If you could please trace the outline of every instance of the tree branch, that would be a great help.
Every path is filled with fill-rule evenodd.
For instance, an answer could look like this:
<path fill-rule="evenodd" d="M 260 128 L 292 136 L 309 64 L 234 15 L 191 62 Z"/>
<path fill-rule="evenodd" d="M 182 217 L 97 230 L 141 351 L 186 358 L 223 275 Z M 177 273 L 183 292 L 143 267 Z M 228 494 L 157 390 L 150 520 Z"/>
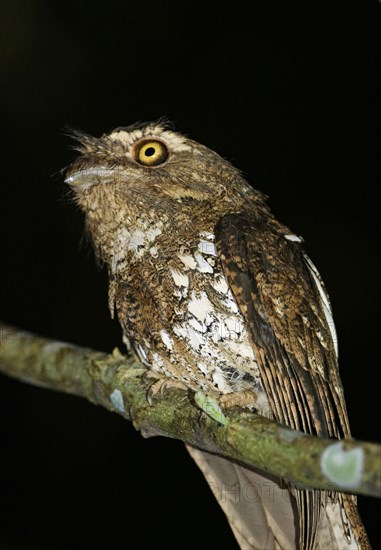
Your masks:
<path fill-rule="evenodd" d="M 196 447 L 231 458 L 276 475 L 293 483 L 300 488 L 326 489 L 377 496 L 381 496 L 381 445 L 351 440 L 339 441 L 314 437 L 290 429 L 260 416 L 246 412 L 229 411 L 226 423 L 221 424 L 200 409 L 195 403 L 193 393 L 171 388 L 156 396 L 150 405 L 146 397 L 151 381 L 142 375 L 147 371 L 134 354 L 122 355 L 117 349 L 110 355 L 44 338 L 3 325 L 0 346 L 1 356 L 0 371 L 9 376 L 40 386 L 84 397 L 90 401 L 118 414 L 131 421 L 144 437 L 159 435 L 179 439 Z"/>

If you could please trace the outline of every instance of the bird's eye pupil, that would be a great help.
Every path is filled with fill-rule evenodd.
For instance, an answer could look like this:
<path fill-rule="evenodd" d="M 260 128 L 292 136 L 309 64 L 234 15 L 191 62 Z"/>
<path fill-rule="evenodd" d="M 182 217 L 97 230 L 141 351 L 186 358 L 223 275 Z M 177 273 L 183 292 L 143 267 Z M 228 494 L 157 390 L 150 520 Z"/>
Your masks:
<path fill-rule="evenodd" d="M 154 147 L 150 147 L 146 149 L 144 153 L 145 155 L 145 156 L 149 157 L 153 155 L 154 155 L 155 151 L 155 148 Z"/>

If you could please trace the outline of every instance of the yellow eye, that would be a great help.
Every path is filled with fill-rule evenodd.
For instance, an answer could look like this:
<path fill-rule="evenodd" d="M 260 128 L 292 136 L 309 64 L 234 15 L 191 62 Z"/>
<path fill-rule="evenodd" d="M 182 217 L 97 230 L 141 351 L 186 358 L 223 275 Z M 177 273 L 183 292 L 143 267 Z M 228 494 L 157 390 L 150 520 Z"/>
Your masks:
<path fill-rule="evenodd" d="M 168 156 L 168 150 L 164 143 L 160 141 L 152 140 L 146 140 L 140 142 L 136 144 L 133 150 L 133 156 L 136 161 L 145 166 L 154 166 L 159 165 L 163 163 L 167 160 Z"/>

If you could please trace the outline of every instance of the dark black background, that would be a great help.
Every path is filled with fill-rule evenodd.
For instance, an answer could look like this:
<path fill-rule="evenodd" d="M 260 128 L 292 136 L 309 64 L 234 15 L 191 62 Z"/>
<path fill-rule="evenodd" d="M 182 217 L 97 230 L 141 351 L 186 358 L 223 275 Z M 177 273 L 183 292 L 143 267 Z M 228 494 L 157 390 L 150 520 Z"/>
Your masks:
<path fill-rule="evenodd" d="M 251 183 L 270 196 L 270 203 L 277 217 L 305 237 L 307 251 L 318 266 L 331 295 L 339 337 L 341 370 L 353 432 L 357 438 L 376 440 L 379 393 L 375 377 L 379 376 L 379 256 L 377 232 L 379 209 L 375 172 L 377 139 L 377 35 L 380 31 L 380 4 L 376 1 L 310 3 L 237 2 L 208 4 L 157 1 L 93 2 L 59 2 L 4 0 L 1 4 L 2 39 L 1 54 L 2 157 L 1 228 L 2 253 L 1 314 L 4 320 L 48 336 L 107 351 L 122 343 L 119 326 L 109 319 L 105 273 L 98 270 L 88 247 L 80 245 L 84 222 L 70 201 L 59 171 L 74 158 L 62 129 L 65 123 L 99 136 L 116 126 L 167 116 L 175 122 L 177 129 L 218 151 L 244 171 Z M 136 547 L 131 541 L 138 536 L 141 548 L 235 548 L 235 542 L 208 488 L 180 442 L 163 439 L 144 440 L 126 421 L 79 399 L 31 387 L 1 376 L 1 471 L 0 549 L 49 548 Z M 360 508 L 374 546 L 377 542 L 376 500 L 360 497 Z"/>

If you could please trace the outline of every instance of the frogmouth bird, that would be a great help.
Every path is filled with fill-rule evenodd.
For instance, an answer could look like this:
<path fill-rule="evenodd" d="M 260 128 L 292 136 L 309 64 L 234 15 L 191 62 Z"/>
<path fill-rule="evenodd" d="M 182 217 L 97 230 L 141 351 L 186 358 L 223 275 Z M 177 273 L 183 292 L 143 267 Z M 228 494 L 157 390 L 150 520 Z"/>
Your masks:
<path fill-rule="evenodd" d="M 74 132 L 80 157 L 68 168 L 66 181 L 72 188 L 76 202 L 85 214 L 86 226 L 98 258 L 107 268 L 109 276 L 109 303 L 111 314 L 116 310 L 126 345 L 134 348 L 142 361 L 158 380 L 216 396 L 223 407 L 231 404 L 253 408 L 260 414 L 298 430 L 324 437 L 351 437 L 338 365 L 337 342 L 329 298 L 318 272 L 304 251 L 301 238 L 275 219 L 267 206 L 265 196 L 251 187 L 238 170 L 212 150 L 172 130 L 165 122 L 120 127 L 98 139 L 80 132 Z M 229 498 L 217 491 L 216 496 L 242 549 L 365 549 L 370 547 L 358 513 L 354 496 L 331 492 L 296 489 L 269 475 L 194 448 L 188 449 L 209 481 L 225 487 L 256 487 L 259 498 Z"/>

